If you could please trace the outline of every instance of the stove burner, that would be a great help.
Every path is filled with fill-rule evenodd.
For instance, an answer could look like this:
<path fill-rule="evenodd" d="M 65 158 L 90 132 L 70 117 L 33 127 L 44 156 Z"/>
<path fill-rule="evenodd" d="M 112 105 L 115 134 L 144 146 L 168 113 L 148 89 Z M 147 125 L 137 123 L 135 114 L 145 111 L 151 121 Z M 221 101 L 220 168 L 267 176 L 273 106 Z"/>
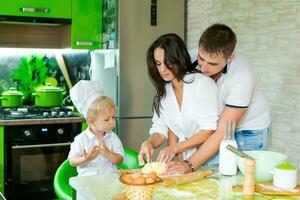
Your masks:
<path fill-rule="evenodd" d="M 61 118 L 80 117 L 79 113 L 73 112 L 73 110 L 69 107 L 62 107 L 44 108 L 32 106 L 25 106 L 21 108 L 4 108 L 0 107 L 0 119 L 6 120 L 21 119 L 34 119 L 53 118 Z"/>
<path fill-rule="evenodd" d="M 23 115 L 23 113 L 18 111 L 11 111 L 11 113 L 10 111 L 11 115 L 15 116 L 19 116 Z"/>

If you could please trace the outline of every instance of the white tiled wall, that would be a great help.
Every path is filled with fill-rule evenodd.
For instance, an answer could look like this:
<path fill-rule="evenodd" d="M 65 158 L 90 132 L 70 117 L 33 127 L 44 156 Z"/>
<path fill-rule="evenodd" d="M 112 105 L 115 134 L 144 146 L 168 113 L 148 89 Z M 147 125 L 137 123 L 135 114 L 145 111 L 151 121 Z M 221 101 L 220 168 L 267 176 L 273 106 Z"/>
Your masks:
<path fill-rule="evenodd" d="M 189 49 L 197 48 L 197 43 L 202 32 L 210 25 L 217 22 L 229 25 L 236 32 L 238 41 L 237 51 L 247 57 L 253 65 L 254 70 L 257 76 L 259 86 L 263 91 L 269 102 L 271 107 L 272 122 L 271 131 L 271 139 L 269 145 L 270 150 L 282 152 L 288 155 L 290 160 L 294 162 L 300 161 L 300 59 L 300 0 L 194 0 L 187 0 L 187 43 Z"/>

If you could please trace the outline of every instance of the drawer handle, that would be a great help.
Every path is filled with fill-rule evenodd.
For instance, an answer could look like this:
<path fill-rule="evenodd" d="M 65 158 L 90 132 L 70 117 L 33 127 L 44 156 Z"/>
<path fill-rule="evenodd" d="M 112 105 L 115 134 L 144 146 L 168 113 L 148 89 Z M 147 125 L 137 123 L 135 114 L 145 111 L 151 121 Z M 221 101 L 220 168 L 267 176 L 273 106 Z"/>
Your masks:
<path fill-rule="evenodd" d="M 95 44 L 93 42 L 83 41 L 76 41 L 76 45 L 78 46 L 82 46 L 80 45 L 85 46 L 92 46 Z"/>
<path fill-rule="evenodd" d="M 28 8 L 24 7 L 19 9 L 21 10 L 19 11 L 26 12 L 31 12 L 32 14 L 32 12 L 47 13 L 49 12 L 49 9 L 47 8 Z"/>

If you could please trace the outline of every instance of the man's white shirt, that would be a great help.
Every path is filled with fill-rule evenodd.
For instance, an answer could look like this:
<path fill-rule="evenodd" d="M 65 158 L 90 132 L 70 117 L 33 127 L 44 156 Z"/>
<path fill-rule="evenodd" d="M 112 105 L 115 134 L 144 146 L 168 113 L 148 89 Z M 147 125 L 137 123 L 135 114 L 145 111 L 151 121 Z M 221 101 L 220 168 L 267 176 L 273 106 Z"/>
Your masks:
<path fill-rule="evenodd" d="M 260 91 L 257 87 L 255 76 L 249 64 L 245 59 L 236 54 L 232 61 L 227 64 L 227 69 L 226 73 L 222 73 L 221 77 L 217 81 L 219 107 L 221 111 L 226 106 L 230 107 L 243 108 L 247 108 L 246 112 L 242 118 L 237 125 L 237 131 L 244 130 L 259 130 L 264 129 L 269 127 L 271 121 L 270 117 L 270 113 L 268 104 L 266 100 Z"/>

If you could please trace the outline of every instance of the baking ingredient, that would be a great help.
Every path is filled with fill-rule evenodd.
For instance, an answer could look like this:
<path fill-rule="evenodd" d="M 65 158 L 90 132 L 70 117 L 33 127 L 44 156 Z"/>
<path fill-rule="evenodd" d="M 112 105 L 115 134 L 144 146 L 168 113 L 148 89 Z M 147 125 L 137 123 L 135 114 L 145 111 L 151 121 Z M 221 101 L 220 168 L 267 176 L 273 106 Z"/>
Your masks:
<path fill-rule="evenodd" d="M 149 178 L 154 179 L 152 180 L 157 180 L 158 176 L 157 176 L 156 172 L 151 172 L 146 176 Z"/>
<path fill-rule="evenodd" d="M 145 165 L 142 169 L 142 173 L 147 174 L 153 172 L 154 172 L 158 175 L 161 175 L 165 173 L 166 169 L 166 164 L 162 162 L 152 162 L 145 164 Z"/>
<path fill-rule="evenodd" d="M 237 169 L 236 156 L 230 151 L 226 148 L 229 144 L 237 148 L 237 144 L 234 138 L 235 126 L 235 122 L 233 121 L 226 121 L 226 127 L 225 125 L 226 133 L 224 139 L 221 141 L 219 153 L 219 170 L 220 174 L 225 175 L 234 175 L 237 173 Z"/>
<path fill-rule="evenodd" d="M 139 185 L 154 184 L 159 180 L 157 174 L 154 172 L 152 172 L 148 174 L 136 173 L 122 175 L 120 178 L 120 181 L 126 184 L 131 185 Z"/>

